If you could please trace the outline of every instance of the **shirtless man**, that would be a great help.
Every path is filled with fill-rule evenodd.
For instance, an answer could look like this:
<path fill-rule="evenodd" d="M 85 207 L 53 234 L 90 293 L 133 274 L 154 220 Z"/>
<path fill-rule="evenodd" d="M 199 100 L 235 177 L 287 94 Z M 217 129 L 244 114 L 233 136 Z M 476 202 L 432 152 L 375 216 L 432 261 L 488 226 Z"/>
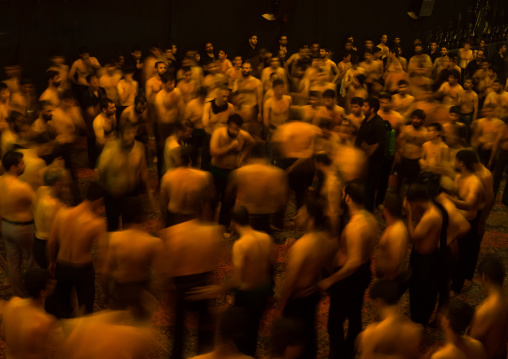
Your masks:
<path fill-rule="evenodd" d="M 356 133 L 359 129 L 365 117 L 365 116 L 362 111 L 362 107 L 363 105 L 364 99 L 360 97 L 353 97 L 350 103 L 351 111 L 347 116 L 347 118 L 351 123 L 356 130 Z"/>
<path fill-rule="evenodd" d="M 435 173 L 441 173 L 450 160 L 450 150 L 446 143 L 443 142 L 441 137 L 442 131 L 442 126 L 438 123 L 433 123 L 427 127 L 429 140 L 422 145 L 422 157 L 419 162 L 420 167 L 422 171 L 429 171 Z"/>
<path fill-rule="evenodd" d="M 252 66 L 248 61 L 242 64 L 242 77 L 236 80 L 233 87 L 233 93 L 239 92 L 237 93 L 241 95 L 240 106 L 235 110 L 241 115 L 244 120 L 244 124 L 242 128 L 248 131 L 253 137 L 259 137 L 259 124 L 262 120 L 262 113 L 263 87 L 261 81 L 252 76 L 251 77 L 252 70 Z"/>
<path fill-rule="evenodd" d="M 22 297 L 26 296 L 26 291 L 22 282 L 22 262 L 24 258 L 26 262 L 26 268 L 31 268 L 33 259 L 32 251 L 34 232 L 32 205 L 35 195 L 34 191 L 28 183 L 22 182 L 18 177 L 23 174 L 26 167 L 21 153 L 13 151 L 6 152 L 2 159 L 2 166 L 6 172 L 0 177 L 0 216 L 2 219 L 2 235 L 6 251 L 8 274 L 9 281 L 12 289 L 12 294 L 18 297 Z"/>
<path fill-rule="evenodd" d="M 155 105 L 155 97 L 159 91 L 163 88 L 163 83 L 162 85 L 161 77 L 166 71 L 166 65 L 163 61 L 159 61 L 155 63 L 155 72 L 154 76 L 149 78 L 146 82 L 145 87 L 145 92 L 147 99 L 149 105 Z"/>
<path fill-rule="evenodd" d="M 455 167 L 460 174 L 455 178 L 455 186 L 456 196 L 445 195 L 445 197 L 451 200 L 459 210 L 461 210 L 471 226 L 469 233 L 459 240 L 459 261 L 458 268 L 452 282 L 452 290 L 457 294 L 461 292 L 463 288 L 465 279 L 469 288 L 475 271 L 480 249 L 480 238 L 478 234 L 479 222 L 481 215 L 481 210 L 484 206 L 485 200 L 485 190 L 482 183 L 475 173 L 475 164 L 477 160 L 476 154 L 470 150 L 461 150 L 456 155 Z"/>
<path fill-rule="evenodd" d="M 110 302 L 112 309 L 130 309 L 136 319 L 149 319 L 150 315 L 143 302 L 143 293 L 149 289 L 151 268 L 156 272 L 160 272 L 164 250 L 164 246 L 161 240 L 146 233 L 142 227 L 144 219 L 142 201 L 138 200 L 126 201 L 126 210 L 122 218 L 124 230 L 111 233 L 104 254 L 105 261 L 101 279 L 106 299 L 106 303 Z"/>
<path fill-rule="evenodd" d="M 183 153 L 190 154 L 187 148 L 186 149 L 186 144 L 192 136 L 193 128 L 192 122 L 186 121 L 182 124 L 178 123 L 175 128 L 173 134 L 166 139 L 164 150 L 164 173 L 178 166 L 181 157 Z"/>
<path fill-rule="evenodd" d="M 193 130 L 191 138 L 187 142 L 191 147 L 191 152 L 190 154 L 193 166 L 198 167 L 198 160 L 200 157 L 202 162 L 202 154 L 201 156 L 204 138 L 203 117 L 206 104 L 207 91 L 205 87 L 199 87 L 196 92 L 196 98 L 195 98 L 188 102 L 185 108 L 184 119 L 193 125 Z"/>
<path fill-rule="evenodd" d="M 183 222 L 195 216 L 209 220 L 213 217 L 210 206 L 210 202 L 214 196 L 215 190 L 211 173 L 194 168 L 189 167 L 190 163 L 190 157 L 186 154 L 182 153 L 177 167 L 165 173 L 161 180 L 160 189 L 160 199 L 161 221 L 167 227 Z"/>
<path fill-rule="evenodd" d="M 457 150 L 462 148 L 466 146 L 466 142 L 467 126 L 462 122 L 458 122 L 461 118 L 461 108 L 458 106 L 452 106 L 449 110 L 449 121 L 442 125 L 443 133 L 443 137 L 445 142 L 450 149 L 450 155 L 454 156 Z"/>
<path fill-rule="evenodd" d="M 378 114 L 384 121 L 388 121 L 390 123 L 391 127 L 395 132 L 396 136 L 400 133 L 400 128 L 403 124 L 404 120 L 402 115 L 392 109 L 392 95 L 386 93 L 382 93 L 379 95 L 380 105 L 380 111 L 379 109 Z"/>
<path fill-rule="evenodd" d="M 489 104 L 494 104 L 496 107 L 496 117 L 501 118 L 508 116 L 508 92 L 503 90 L 503 84 L 501 80 L 494 80 L 492 89 L 495 90 L 486 96 L 485 100 L 484 105 Z"/>
<path fill-rule="evenodd" d="M 440 324 L 445 336 L 445 345 L 433 353 L 430 359 L 487 359 L 485 350 L 481 342 L 465 334 L 466 330 L 471 322 L 475 310 L 468 304 L 458 299 L 454 299 L 443 312 L 440 316 Z"/>
<path fill-rule="evenodd" d="M 64 170 L 56 167 L 46 169 L 43 178 L 43 185 L 37 189 L 33 205 L 35 232 L 33 248 L 33 255 L 38 265 L 42 268 L 47 268 L 48 264 L 46 256 L 47 252 L 46 247 L 47 242 L 55 216 L 59 209 L 63 207 L 64 205 L 60 198 L 64 189 L 66 174 Z"/>
<path fill-rule="evenodd" d="M 300 208 L 295 219 L 295 224 L 300 228 L 304 229 L 306 233 L 289 248 L 285 279 L 282 288 L 278 309 L 285 317 L 297 320 L 301 323 L 304 331 L 305 346 L 301 357 L 314 358 L 317 352 L 316 329 L 316 309 L 321 297 L 318 288 L 318 284 L 324 270 L 330 267 L 331 258 L 336 249 L 336 244 L 326 229 L 326 219 L 323 206 L 316 200 L 308 199 L 305 205 Z"/>
<path fill-rule="evenodd" d="M 161 77 L 161 81 L 163 84 L 163 89 L 156 94 L 155 101 L 155 107 L 157 118 L 155 125 L 155 133 L 158 137 L 157 142 L 157 165 L 159 177 L 161 177 L 163 173 L 163 151 L 166 139 L 171 135 L 177 122 L 180 122 L 184 114 L 185 107 L 182 94 L 179 88 L 175 88 L 175 82 L 174 75 L 169 72 L 165 72 Z"/>
<path fill-rule="evenodd" d="M 241 129 L 243 122 L 241 117 L 237 114 L 232 114 L 227 121 L 227 127 L 218 128 L 213 133 L 210 142 L 210 153 L 212 157 L 211 168 L 211 172 L 214 178 L 214 182 L 216 190 L 217 201 L 211 209 L 215 209 L 217 203 L 220 197 L 221 202 L 221 206 L 219 218 L 219 224 L 226 226 L 226 229 L 229 225 L 229 212 L 235 203 L 236 195 L 229 196 L 225 196 L 227 187 L 229 174 L 235 169 L 241 166 L 249 152 L 250 148 L 254 145 L 255 141 L 251 135 Z"/>
<path fill-rule="evenodd" d="M 48 240 L 48 253 L 49 271 L 57 281 L 54 295 L 59 304 L 51 312 L 58 318 L 70 318 L 73 313 L 71 298 L 71 292 L 75 287 L 79 306 L 84 306 L 84 313 L 89 314 L 93 312 L 95 296 L 95 273 L 92 260 L 92 245 L 96 242 L 100 248 L 105 244 L 106 236 L 106 226 L 103 219 L 96 215 L 96 210 L 102 205 L 103 191 L 97 183 L 92 183 L 88 189 L 85 198 L 82 203 L 75 207 L 67 208 L 61 208 L 56 214 Z"/>
<path fill-rule="evenodd" d="M 379 75 L 382 70 L 382 64 L 380 69 L 379 63 L 373 61 L 373 56 L 371 51 L 366 50 L 364 54 L 364 61 L 359 64 L 365 71 L 364 75 L 367 77 L 365 81 L 368 87 L 368 88 L 372 90 L 373 83 L 379 79 Z"/>
<path fill-rule="evenodd" d="M 96 144 L 100 152 L 108 142 L 113 141 L 116 139 L 115 130 L 117 126 L 116 111 L 116 107 L 113 101 L 107 98 L 100 101 L 100 108 L 101 112 L 93 121 L 93 128 L 96 140 Z"/>
<path fill-rule="evenodd" d="M 145 145 L 145 150 L 148 151 L 147 146 L 150 138 L 153 138 L 153 129 L 151 125 L 148 121 L 147 101 L 145 95 L 137 95 L 134 100 L 134 105 L 128 107 L 123 110 L 120 116 L 119 127 L 123 126 L 127 122 L 131 122 L 136 128 L 136 139 Z"/>
<path fill-rule="evenodd" d="M 117 87 L 119 81 L 121 77 L 115 73 L 116 67 L 111 63 L 107 63 L 104 67 L 105 72 L 100 76 L 99 81 L 99 86 L 105 89 L 108 98 L 110 98 L 115 104 L 115 105 L 119 104 L 118 88 Z"/>
<path fill-rule="evenodd" d="M 58 107 L 60 104 L 60 100 L 59 95 L 61 92 L 61 87 L 62 81 L 59 72 L 55 71 L 47 71 L 46 76 L 48 83 L 48 88 L 43 92 L 39 98 L 39 101 L 49 101 L 53 107 Z"/>
<path fill-rule="evenodd" d="M 443 105 L 456 106 L 459 104 L 461 94 L 462 94 L 463 90 L 462 86 L 458 82 L 460 79 L 460 74 L 457 70 L 452 70 L 449 75 L 448 82 L 444 82 L 439 89 L 437 93 L 438 96 L 442 97 L 442 101 Z"/>
<path fill-rule="evenodd" d="M 323 106 L 319 108 L 316 112 L 313 120 L 313 124 L 317 126 L 322 119 L 328 119 L 332 124 L 333 128 L 339 126 L 342 121 L 342 117 L 345 113 L 344 109 L 336 104 L 336 96 L 335 91 L 329 89 L 323 92 L 322 99 Z"/>
<path fill-rule="evenodd" d="M 90 57 L 90 52 L 86 47 L 81 47 L 78 52 L 80 58 L 74 61 L 69 72 L 69 77 L 70 81 L 76 84 L 85 86 L 89 85 L 87 83 L 86 77 L 96 72 L 101 69 L 101 65 L 95 57 Z"/>
<path fill-rule="evenodd" d="M 270 60 L 270 66 L 263 69 L 261 73 L 261 81 L 263 85 L 263 91 L 266 92 L 270 87 L 271 82 L 270 80 L 272 72 L 278 75 L 279 80 L 283 81 L 284 89 L 285 89 L 285 93 L 289 93 L 289 90 L 287 80 L 286 72 L 284 68 L 280 66 L 279 59 L 274 54 Z"/>
<path fill-rule="evenodd" d="M 312 123 L 313 120 L 317 111 L 319 110 L 320 106 L 320 98 L 319 93 L 314 91 L 310 91 L 309 94 L 308 104 L 304 106 L 300 107 L 302 114 L 302 122 L 311 123 Z"/>
<path fill-rule="evenodd" d="M 0 133 L 5 129 L 8 127 L 7 121 L 6 121 L 9 116 L 12 109 L 11 110 L 10 101 L 10 92 L 8 87 L 4 82 L 0 83 Z"/>
<path fill-rule="evenodd" d="M 408 188 L 405 204 L 409 237 L 413 244 L 410 262 L 413 272 L 409 287 L 410 309 L 411 317 L 413 321 L 426 327 L 435 307 L 439 289 L 440 263 L 440 257 L 438 246 L 442 239 L 446 240 L 447 219 L 442 211 L 432 200 L 427 188 L 421 185 L 413 185 Z"/>
<path fill-rule="evenodd" d="M 382 51 L 381 58 L 387 57 L 389 49 L 387 45 L 388 38 L 386 34 L 382 34 L 380 38 L 380 43 L 376 46 L 379 47 Z"/>
<path fill-rule="evenodd" d="M 322 60 L 323 62 L 323 66 L 328 74 L 328 76 L 326 80 L 328 82 L 336 83 L 337 78 L 338 80 L 339 71 L 336 64 L 329 57 L 329 49 L 324 47 L 325 46 L 320 46 L 319 52 L 319 56 Z"/>
<path fill-rule="evenodd" d="M 386 228 L 381 237 L 378 245 L 378 249 L 375 256 L 375 269 L 377 277 L 397 282 L 400 285 L 404 285 L 402 276 L 407 269 L 406 257 L 407 257 L 409 241 L 407 227 L 402 219 L 402 203 L 399 197 L 394 194 L 389 194 L 385 197 L 384 206 L 382 214 L 386 224 Z"/>
<path fill-rule="evenodd" d="M 292 104 L 292 100 L 290 96 L 284 95 L 284 84 L 282 80 L 279 79 L 274 81 L 272 85 L 274 94 L 274 96 L 270 98 L 265 102 L 263 112 L 263 122 L 266 132 L 267 150 L 269 159 L 273 160 L 274 155 L 271 143 L 273 132 L 277 127 L 288 121 L 289 115 L 289 109 Z"/>
<path fill-rule="evenodd" d="M 227 76 L 228 82 L 228 87 L 231 91 L 232 90 L 234 86 L 234 82 L 242 77 L 241 69 L 242 65 L 242 57 L 238 55 L 233 58 L 233 67 L 229 68 L 226 73 L 225 75 Z"/>
<path fill-rule="evenodd" d="M 138 82 L 133 79 L 134 73 L 136 72 L 136 68 L 132 65 L 127 65 L 122 68 L 122 72 L 123 78 L 119 81 L 117 85 L 119 101 L 119 106 L 126 107 L 134 105 L 134 100 L 138 93 Z"/>
<path fill-rule="evenodd" d="M 184 79 L 178 81 L 177 88 L 181 91 L 183 98 L 184 103 L 187 104 L 196 97 L 196 84 L 192 77 L 192 72 L 190 67 L 185 67 L 182 69 L 184 74 Z"/>
<path fill-rule="evenodd" d="M 99 176 L 99 180 L 105 191 L 104 201 L 108 226 L 108 231 L 116 231 L 119 227 L 119 221 L 123 208 L 123 199 L 130 196 L 137 196 L 143 193 L 148 195 L 150 201 L 152 195 L 148 180 L 148 172 L 145 155 L 145 150 L 142 144 L 135 140 L 136 132 L 136 127 L 130 122 L 126 122 L 119 131 L 119 139 L 111 142 L 104 149 L 98 161 L 97 167 Z"/>
<path fill-rule="evenodd" d="M 2 303 L 2 321 L 0 329 L 0 335 L 6 344 L 6 357 L 11 358 L 42 359 L 48 357 L 54 346 L 58 346 L 56 338 L 56 331 L 57 323 L 54 317 L 44 312 L 44 300 L 52 291 L 51 280 L 49 274 L 46 269 L 42 269 L 35 268 L 27 271 L 24 275 L 23 281 L 27 290 L 28 297 L 24 299 L 14 296 L 6 303 Z"/>
<path fill-rule="evenodd" d="M 423 125 L 426 115 L 424 111 L 417 109 L 419 110 L 414 110 L 411 116 L 411 124 L 402 127 L 397 143 L 398 155 L 400 159 L 400 163 L 398 175 L 398 187 L 397 191 L 399 193 L 405 179 L 408 179 L 409 184 L 415 182 L 420 170 L 420 166 L 419 162 L 423 154 L 423 145 L 428 139 L 428 131 Z"/>
<path fill-rule="evenodd" d="M 398 83 L 398 90 L 396 94 L 394 94 L 392 98 L 393 110 L 398 112 L 404 115 L 409 109 L 415 100 L 415 98 L 408 93 L 409 85 L 408 81 L 404 80 L 400 80 Z"/>
<path fill-rule="evenodd" d="M 227 73 L 229 69 L 233 67 L 232 62 L 228 59 L 227 58 L 227 54 L 225 50 L 221 49 L 220 49 L 218 53 L 218 62 L 217 62 L 219 69 L 219 71 L 222 75 L 227 76 Z"/>
<path fill-rule="evenodd" d="M 207 301 L 203 300 L 189 302 L 188 295 L 200 287 L 208 285 L 213 271 L 217 269 L 217 261 L 221 251 L 222 239 L 222 229 L 216 225 L 204 223 L 196 218 L 165 228 L 160 234 L 165 245 L 164 260 L 166 274 L 172 278 L 175 286 L 175 326 L 173 339 L 172 358 L 183 359 L 184 330 L 185 318 L 186 313 L 193 312 L 199 315 L 197 346 L 198 354 L 207 352 L 213 347 L 214 327 L 212 318 L 208 310 Z"/>
<path fill-rule="evenodd" d="M 330 342 L 330 358 L 354 358 L 354 342 L 362 328 L 362 312 L 364 294 L 370 283 L 372 276 L 370 266 L 375 247 L 379 239 L 379 227 L 374 216 L 364 208 L 366 198 L 363 187 L 356 180 L 345 184 L 342 194 L 342 199 L 345 203 L 350 220 L 345 227 L 339 240 L 339 248 L 334 259 L 335 272 L 319 283 L 320 290 L 330 290 L 330 307 L 328 321 L 328 331 Z M 344 335 L 344 323 L 347 317 L 349 321 L 347 336 Z"/>
<path fill-rule="evenodd" d="M 473 135 L 473 141 L 478 148 L 478 154 L 482 163 L 486 166 L 491 156 L 491 152 L 499 132 L 504 125 L 503 121 L 495 117 L 495 105 L 491 104 L 484 104 L 483 111 L 485 118 L 479 119 L 476 122 Z"/>
<path fill-rule="evenodd" d="M 503 289 L 503 281 L 505 276 L 505 272 L 502 262 L 496 258 L 488 257 L 480 263 L 478 270 L 481 280 L 481 284 L 487 291 L 488 295 L 484 302 L 477 307 L 471 325 L 469 332 L 470 336 L 482 342 L 489 359 L 497 359 L 506 358 L 507 354 L 508 330 L 508 299 Z"/>
<path fill-rule="evenodd" d="M 499 132 L 497 136 L 494 144 L 489 162 L 487 167 L 492 168 L 493 163 L 495 167 L 494 174 L 494 198 L 499 190 L 500 183 L 504 173 L 505 168 L 508 164 L 508 125 L 504 125 Z M 502 196 L 502 203 L 508 205 L 508 186 L 506 186 Z"/>
<path fill-rule="evenodd" d="M 208 92 L 207 99 L 213 99 L 217 97 L 217 94 L 220 88 L 227 85 L 227 78 L 219 70 L 218 62 L 214 61 L 209 63 L 206 68 L 208 73 L 203 80 L 202 86 L 206 88 Z"/>
<path fill-rule="evenodd" d="M 251 226 L 256 230 L 271 233 L 271 221 L 274 215 L 278 214 L 284 211 L 287 203 L 288 195 L 288 180 L 284 171 L 277 167 L 271 165 L 267 162 L 264 149 L 262 144 L 256 144 L 252 149 L 247 164 L 233 171 L 228 182 L 227 193 L 232 192 L 236 192 L 242 195 L 243 199 L 242 203 L 248 210 Z"/>
<path fill-rule="evenodd" d="M 400 314 L 401 309 L 398 304 L 401 294 L 400 287 L 394 282 L 383 279 L 375 282 L 369 290 L 369 294 L 375 311 L 380 321 L 368 325 L 360 337 L 360 350 L 361 354 L 360 359 L 391 357 L 398 358 L 415 359 L 419 357 L 419 348 L 422 341 L 423 333 L 423 328 Z"/>

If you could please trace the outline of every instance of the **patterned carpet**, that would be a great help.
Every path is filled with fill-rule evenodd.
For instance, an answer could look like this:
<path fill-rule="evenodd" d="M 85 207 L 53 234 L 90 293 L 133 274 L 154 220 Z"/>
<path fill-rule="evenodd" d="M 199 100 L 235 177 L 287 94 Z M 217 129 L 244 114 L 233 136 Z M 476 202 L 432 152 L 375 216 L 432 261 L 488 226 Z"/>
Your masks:
<path fill-rule="evenodd" d="M 286 254 L 291 243 L 303 234 L 295 228 L 291 219 L 295 214 L 294 199 L 289 204 L 284 225 L 284 230 L 273 237 L 276 243 L 277 259 L 275 271 L 276 294 L 274 302 L 269 305 L 265 313 L 260 330 L 257 357 L 263 357 L 267 354 L 269 343 L 269 334 L 274 315 L 274 309 L 284 276 Z M 152 319 L 152 325 L 156 330 L 159 347 L 153 358 L 168 358 L 171 347 L 171 340 L 173 320 L 173 296 L 170 285 L 161 281 L 156 281 L 152 290 L 155 310 Z M 499 198 L 487 223 L 487 231 L 484 238 L 480 259 L 488 254 L 495 254 L 501 258 L 508 269 L 508 208 L 500 203 Z M 328 336 L 326 332 L 329 298 L 325 296 L 320 303 L 317 317 L 319 358 L 326 358 L 328 354 Z M 88 183 L 96 178 L 96 172 L 85 168 L 86 159 L 85 140 L 81 139 L 77 147 L 76 161 L 80 165 L 79 174 L 79 186 L 83 192 Z M 474 306 L 478 305 L 486 296 L 480 285 L 476 275 L 471 289 L 458 297 Z M 195 318 L 188 318 L 186 325 L 187 329 L 186 358 L 196 354 L 196 323 Z M 443 338 L 437 329 L 428 328 L 425 333 L 422 352 L 425 352 L 442 342 Z M 158 211 L 153 208 L 145 208 L 148 217 L 144 228 L 155 236 L 160 228 Z M 221 262 L 215 274 L 217 282 L 225 281 L 229 275 L 230 267 L 226 260 Z M 211 305 L 214 313 L 218 313 L 226 307 L 231 300 L 230 296 L 224 296 L 212 301 Z M 369 300 L 366 298 L 363 314 L 364 325 L 372 321 L 374 316 Z M 152 188 L 156 191 L 155 200 L 158 200 L 158 184 L 155 172 L 155 165 L 150 163 L 150 177 Z M 105 309 L 101 288 L 97 285 L 95 305 L 95 311 Z M 0 266 L 4 275 L 6 267 L 5 252 L 2 241 L 0 245 Z M 408 293 L 402 298 L 402 310 L 405 315 L 409 313 Z M 0 290 L 0 298 L 6 299 L 10 298 L 10 289 Z M 224 246 L 230 249 L 236 237 L 232 237 L 224 241 Z M 5 357 L 5 343 L 0 341 L 0 359 Z M 380 221 L 381 226 L 385 226 L 379 213 L 376 213 Z M 507 279 L 504 287 L 508 287 Z M 505 188 L 503 183 L 500 188 Z"/>

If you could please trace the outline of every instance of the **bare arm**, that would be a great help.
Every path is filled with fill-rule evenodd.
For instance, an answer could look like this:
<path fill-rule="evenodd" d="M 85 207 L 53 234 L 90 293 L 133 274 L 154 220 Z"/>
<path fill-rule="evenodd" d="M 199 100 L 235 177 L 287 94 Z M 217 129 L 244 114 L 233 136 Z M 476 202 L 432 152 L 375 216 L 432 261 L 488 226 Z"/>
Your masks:
<path fill-rule="evenodd" d="M 76 62 L 78 61 L 75 61 L 72 65 L 70 70 L 69 73 L 68 77 L 70 81 L 76 84 L 77 83 L 75 77 L 75 75 L 77 71 L 77 66 Z"/>
<path fill-rule="evenodd" d="M 270 123 L 270 114 L 271 116 L 270 106 L 272 101 L 272 97 L 265 102 L 263 110 L 263 124 L 266 130 L 267 128 L 268 130 Z"/>
<path fill-rule="evenodd" d="M 281 291 L 281 295 L 279 301 L 279 311 L 283 311 L 295 288 L 296 284 L 301 272 L 305 270 L 303 266 L 305 253 L 304 248 L 299 248 L 298 243 L 295 243 L 290 250 L 288 254 L 288 261 L 286 271 L 286 277 Z"/>

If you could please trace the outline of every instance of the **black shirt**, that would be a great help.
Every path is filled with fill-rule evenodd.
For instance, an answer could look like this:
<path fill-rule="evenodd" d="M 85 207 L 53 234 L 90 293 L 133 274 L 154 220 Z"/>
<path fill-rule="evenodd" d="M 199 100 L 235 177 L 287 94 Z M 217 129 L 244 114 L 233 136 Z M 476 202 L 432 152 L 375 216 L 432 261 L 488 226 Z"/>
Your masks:
<path fill-rule="evenodd" d="M 386 143 L 386 128 L 384 123 L 381 117 L 376 114 L 372 119 L 368 121 L 365 119 L 362 123 L 359 129 L 355 142 L 355 147 L 361 148 L 361 143 L 364 142 L 369 145 L 373 145 L 379 142 L 379 145 L 373 154 L 369 158 L 369 162 L 371 163 L 383 160 L 385 151 Z"/>
<path fill-rule="evenodd" d="M 98 105 L 103 98 L 107 98 L 107 95 L 105 89 L 101 87 L 100 86 L 98 92 L 98 96 L 97 96 L 88 88 L 85 89 L 82 94 L 80 103 L 83 109 L 85 109 L 85 110 L 90 107 L 94 107 Z"/>

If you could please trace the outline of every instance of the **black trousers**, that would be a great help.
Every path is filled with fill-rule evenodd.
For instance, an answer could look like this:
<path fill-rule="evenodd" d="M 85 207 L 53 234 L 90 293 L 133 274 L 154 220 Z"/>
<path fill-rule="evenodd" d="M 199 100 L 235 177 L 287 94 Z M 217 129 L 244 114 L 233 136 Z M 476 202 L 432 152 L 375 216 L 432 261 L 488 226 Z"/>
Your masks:
<path fill-rule="evenodd" d="M 114 196 L 106 192 L 104 196 L 104 201 L 107 223 L 108 231 L 115 231 L 119 229 L 120 219 L 125 209 L 125 202 L 128 197 L 137 197 L 140 193 L 137 189 L 123 196 L 119 197 Z"/>
<path fill-rule="evenodd" d="M 354 345 L 356 338 L 362 329 L 362 319 L 361 312 L 363 305 L 364 294 L 371 281 L 372 277 L 369 261 L 361 265 L 353 274 L 341 281 L 333 285 L 330 289 L 330 304 L 328 324 L 328 330 L 330 345 L 329 358 L 333 359 L 354 358 Z M 349 318 L 349 323 L 347 336 L 344 335 L 344 321 Z M 341 269 L 337 267 L 336 271 Z"/>
<path fill-rule="evenodd" d="M 202 154 L 203 140 L 205 133 L 204 129 L 194 129 L 193 132 L 192 136 L 188 143 L 191 147 L 191 153 L 190 155 L 192 163 L 192 166 L 198 168 L 198 161 L 200 157 L 202 162 Z"/>
<path fill-rule="evenodd" d="M 389 177 L 391 173 L 394 161 L 394 156 L 389 158 L 384 158 L 383 162 L 379 176 L 378 189 L 375 202 L 376 207 L 384 203 L 384 201 L 388 187 Z"/>
<path fill-rule="evenodd" d="M 254 357 L 256 352 L 259 326 L 269 296 L 273 294 L 271 285 L 268 283 L 255 290 L 235 290 L 235 307 L 239 307 L 244 309 L 248 317 L 248 321 L 245 327 L 245 334 L 239 338 L 235 340 L 235 342 L 238 348 L 243 354 Z"/>
<path fill-rule="evenodd" d="M 496 196 L 499 190 L 500 184 L 503 174 L 505 170 L 508 166 L 508 150 L 499 149 L 498 153 L 498 157 L 495 161 L 494 174 L 493 172 L 494 182 L 494 195 Z M 506 185 L 502 196 L 502 202 L 508 205 L 508 185 Z"/>
<path fill-rule="evenodd" d="M 34 236 L 33 249 L 33 256 L 37 264 L 40 268 L 46 269 L 48 266 L 46 254 L 46 250 L 47 240 L 42 240 Z"/>
<path fill-rule="evenodd" d="M 205 131 L 202 137 L 202 141 L 201 160 L 201 169 L 207 171 L 211 170 L 210 169 L 211 158 L 210 149 L 210 145 L 211 135 Z"/>
<path fill-rule="evenodd" d="M 292 299 L 288 301 L 284 310 L 284 317 L 295 319 L 301 324 L 303 331 L 305 343 L 304 344 L 304 349 L 299 358 L 312 359 L 316 357 L 317 349 L 316 328 L 315 319 L 317 307 L 322 296 L 317 292 L 316 292 L 305 297 Z"/>
<path fill-rule="evenodd" d="M 73 313 L 71 298 L 71 291 L 75 289 L 79 306 L 84 306 L 85 314 L 91 314 L 93 311 L 95 296 L 95 272 L 92 263 L 77 266 L 66 263 L 57 262 L 55 272 L 56 286 L 51 301 L 55 305 L 50 310 L 50 314 L 54 315 L 58 318 L 71 318 Z"/>
<path fill-rule="evenodd" d="M 236 193 L 231 193 L 231 196 L 229 198 L 225 196 L 228 180 L 230 174 L 232 170 L 223 169 L 216 167 L 212 165 L 211 170 L 212 175 L 213 175 L 216 193 L 216 199 L 214 205 L 212 205 L 212 209 L 215 211 L 217 204 L 220 199 L 221 203 L 221 206 L 219 215 L 219 219 L 218 223 L 228 228 L 230 224 L 230 213 L 235 204 L 236 198 Z"/>
<path fill-rule="evenodd" d="M 302 164 L 289 173 L 288 178 L 288 182 L 290 189 L 294 191 L 296 196 L 296 206 L 298 210 L 305 202 L 305 198 L 307 191 L 308 187 L 312 185 L 315 173 L 315 168 L 311 158 L 309 158 L 306 162 Z M 276 161 L 276 166 L 284 170 L 285 170 L 298 160 L 294 158 L 281 158 Z"/>
<path fill-rule="evenodd" d="M 481 238 L 478 234 L 478 230 L 479 220 L 481 216 L 481 211 L 478 211 L 476 218 L 470 221 L 471 229 L 466 235 L 458 240 L 458 247 L 459 255 L 458 264 L 454 273 L 451 288 L 455 293 L 460 293 L 463 287 L 465 280 L 472 280 L 476 269 L 480 248 L 480 242 Z"/>
<path fill-rule="evenodd" d="M 413 250 L 410 259 L 410 263 L 412 270 L 412 277 L 409 285 L 410 307 L 411 319 L 415 322 L 427 326 L 435 307 L 439 289 L 440 279 L 440 256 L 438 250 L 430 254 L 420 254 Z"/>
<path fill-rule="evenodd" d="M 199 317 L 197 345 L 198 343 L 198 354 L 202 354 L 212 350 L 214 342 L 214 324 L 208 308 L 208 300 L 192 301 L 185 299 L 189 292 L 199 287 L 205 286 L 209 284 L 209 277 L 210 273 L 202 273 L 198 274 L 176 277 L 173 278 L 176 290 L 175 317 L 174 335 L 172 352 L 168 358 L 179 359 L 183 358 L 184 331 L 185 319 L 185 315 L 189 313 L 196 313 Z"/>
<path fill-rule="evenodd" d="M 163 170 L 164 172 L 164 149 L 166 140 L 174 131 L 176 124 L 172 123 L 155 123 L 154 133 L 156 138 L 157 146 L 157 167 L 159 179 L 164 175 Z"/>
<path fill-rule="evenodd" d="M 414 183 L 418 178 L 420 171 L 419 159 L 409 159 L 403 157 L 400 162 L 398 172 L 398 178 L 397 193 L 399 193 L 405 179 L 407 179 L 408 184 Z"/>
<path fill-rule="evenodd" d="M 120 310 L 129 309 L 132 313 L 134 317 L 141 320 L 145 319 L 149 319 L 150 315 L 148 310 L 144 306 L 142 298 L 143 292 L 148 289 L 148 281 L 120 283 L 115 281 L 112 281 L 109 287 L 109 293 L 111 297 L 111 308 Z"/>
<path fill-rule="evenodd" d="M 365 207 L 368 211 L 373 212 L 374 208 L 375 197 L 376 191 L 379 187 L 383 165 L 383 161 L 373 161 L 369 160 L 367 176 L 365 180 L 365 188 L 366 202 Z"/>
<path fill-rule="evenodd" d="M 268 234 L 272 233 L 271 232 L 270 223 L 272 214 L 250 214 L 249 217 L 249 221 L 252 228 L 258 231 L 264 232 Z"/>

